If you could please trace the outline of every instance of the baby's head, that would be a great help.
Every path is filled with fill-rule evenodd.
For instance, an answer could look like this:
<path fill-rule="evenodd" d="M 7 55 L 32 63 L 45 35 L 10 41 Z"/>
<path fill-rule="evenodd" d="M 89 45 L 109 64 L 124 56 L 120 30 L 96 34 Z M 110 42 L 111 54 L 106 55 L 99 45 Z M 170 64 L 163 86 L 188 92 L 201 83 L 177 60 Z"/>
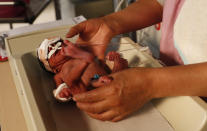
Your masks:
<path fill-rule="evenodd" d="M 43 68 L 50 72 L 55 73 L 59 72 L 62 66 L 69 58 L 64 55 L 63 54 L 63 47 L 66 46 L 63 41 L 60 37 L 51 37 L 53 38 L 48 38 L 43 41 L 40 45 L 37 51 L 37 55 L 41 65 L 42 65 Z"/>

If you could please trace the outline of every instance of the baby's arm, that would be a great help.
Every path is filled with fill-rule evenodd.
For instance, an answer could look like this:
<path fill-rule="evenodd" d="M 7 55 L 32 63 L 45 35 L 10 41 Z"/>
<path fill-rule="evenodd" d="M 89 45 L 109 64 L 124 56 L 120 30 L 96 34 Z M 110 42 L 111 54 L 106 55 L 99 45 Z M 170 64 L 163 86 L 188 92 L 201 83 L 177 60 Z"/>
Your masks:
<path fill-rule="evenodd" d="M 75 59 L 71 59 L 71 60 L 66 62 L 62 67 L 62 69 L 59 73 L 54 76 L 54 81 L 55 79 L 57 89 L 54 90 L 54 94 L 57 99 L 62 100 L 59 98 L 64 98 L 69 99 L 73 94 L 82 92 L 86 91 L 86 88 L 79 82 L 82 74 L 85 69 L 86 68 L 88 64 L 85 62 L 81 60 Z M 59 91 L 59 88 L 61 88 L 61 91 Z M 63 83 L 65 83 L 64 86 L 63 88 Z M 58 95 L 57 93 L 58 90 Z"/>

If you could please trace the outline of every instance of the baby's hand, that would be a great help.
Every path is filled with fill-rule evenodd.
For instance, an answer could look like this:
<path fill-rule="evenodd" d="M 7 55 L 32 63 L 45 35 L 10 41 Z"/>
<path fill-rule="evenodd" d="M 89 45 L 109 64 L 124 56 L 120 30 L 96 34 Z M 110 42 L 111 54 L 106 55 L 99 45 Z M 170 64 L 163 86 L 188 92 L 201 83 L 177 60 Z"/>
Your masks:
<path fill-rule="evenodd" d="M 71 94 L 69 88 L 63 88 L 59 94 L 60 97 L 63 98 L 69 99 L 71 96 Z"/>
<path fill-rule="evenodd" d="M 72 95 L 69 90 L 68 85 L 67 87 L 66 83 L 63 83 L 61 84 L 57 87 L 58 88 L 53 91 L 54 97 L 58 100 L 62 102 L 66 102 L 70 100 L 71 100 L 72 96 Z"/>

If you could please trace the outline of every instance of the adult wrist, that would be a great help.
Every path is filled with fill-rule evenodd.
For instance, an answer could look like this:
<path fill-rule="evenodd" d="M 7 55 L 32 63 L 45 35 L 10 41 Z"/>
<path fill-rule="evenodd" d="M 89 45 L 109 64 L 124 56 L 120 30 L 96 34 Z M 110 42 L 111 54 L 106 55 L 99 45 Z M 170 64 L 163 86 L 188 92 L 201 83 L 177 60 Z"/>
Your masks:
<path fill-rule="evenodd" d="M 156 86 L 155 79 L 157 73 L 153 73 L 154 71 L 154 69 L 139 67 L 135 68 L 132 68 L 130 72 L 127 74 L 133 74 L 129 77 L 134 80 L 131 81 L 134 81 L 135 87 L 139 87 L 143 88 L 145 95 L 150 99 L 157 98 L 159 94 L 159 93 Z M 139 89 L 140 91 L 140 88 L 136 88 Z"/>
<path fill-rule="evenodd" d="M 152 100 L 154 98 L 160 98 L 165 96 L 167 92 L 164 92 L 166 91 L 162 88 L 166 88 L 167 84 L 166 86 L 163 86 L 163 83 L 165 83 L 164 80 L 165 82 L 165 77 L 164 77 L 165 75 L 163 71 L 162 72 L 160 68 L 152 68 L 154 69 L 149 69 L 149 71 L 147 73 L 147 80 L 149 83 L 149 85 L 148 85 L 150 89 L 149 88 Z"/>
<path fill-rule="evenodd" d="M 120 30 L 121 28 L 118 21 L 117 20 L 112 17 L 114 16 L 109 15 L 107 16 L 105 16 L 101 18 L 104 22 L 107 27 L 108 27 L 111 32 L 112 36 L 113 37 L 122 33 Z"/>

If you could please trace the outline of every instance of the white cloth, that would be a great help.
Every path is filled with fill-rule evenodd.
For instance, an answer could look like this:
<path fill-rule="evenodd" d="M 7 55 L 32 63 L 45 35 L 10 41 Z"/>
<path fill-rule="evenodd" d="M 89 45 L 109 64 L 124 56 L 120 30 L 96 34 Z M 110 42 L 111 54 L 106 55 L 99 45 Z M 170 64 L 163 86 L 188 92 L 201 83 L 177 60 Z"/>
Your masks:
<path fill-rule="evenodd" d="M 161 5 L 163 6 L 165 1 L 166 0 L 157 0 L 160 4 Z"/>
<path fill-rule="evenodd" d="M 64 88 L 68 88 L 69 87 L 65 84 L 67 83 L 63 83 L 61 84 L 57 87 L 58 88 L 53 91 L 54 97 L 58 100 L 62 102 L 66 102 L 71 100 L 73 98 L 71 97 L 67 98 L 63 98 L 59 96 L 59 94 Z"/>
<path fill-rule="evenodd" d="M 41 50 L 42 50 L 44 57 L 45 60 L 50 58 L 52 55 L 52 54 L 56 53 L 55 52 L 61 44 L 59 45 L 60 44 L 56 44 L 58 45 L 58 47 L 51 50 L 52 53 L 49 52 L 48 54 L 48 49 L 51 44 L 55 43 L 61 39 L 60 37 L 58 37 L 54 38 L 49 40 L 50 39 L 46 39 L 41 43 L 39 48 L 38 49 L 38 56 L 40 60 L 40 55 L 39 55 Z"/>
<path fill-rule="evenodd" d="M 207 4 L 207 0 L 185 0 L 185 2 L 182 7 L 178 16 L 176 22 L 174 26 L 174 38 L 176 46 L 176 47 L 185 65 L 186 64 L 190 64 L 194 63 L 207 62 L 207 9 L 206 11 Z"/>

